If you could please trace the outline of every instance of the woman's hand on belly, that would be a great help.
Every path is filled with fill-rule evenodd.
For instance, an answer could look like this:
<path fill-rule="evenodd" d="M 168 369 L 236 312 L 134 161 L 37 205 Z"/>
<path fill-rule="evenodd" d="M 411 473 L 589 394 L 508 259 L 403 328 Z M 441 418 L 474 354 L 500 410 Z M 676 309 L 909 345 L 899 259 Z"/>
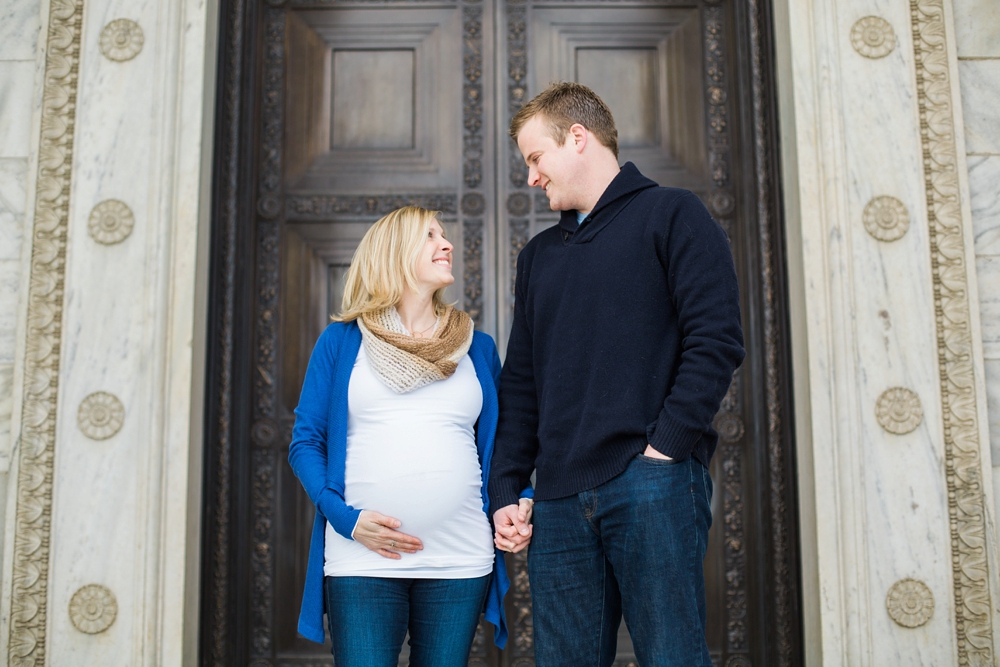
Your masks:
<path fill-rule="evenodd" d="M 398 519 L 386 516 L 371 510 L 363 510 L 360 515 L 353 534 L 354 539 L 370 550 L 386 558 L 393 559 L 401 559 L 400 552 L 407 553 L 415 553 L 423 548 L 422 540 L 396 530 L 402 524 Z"/>

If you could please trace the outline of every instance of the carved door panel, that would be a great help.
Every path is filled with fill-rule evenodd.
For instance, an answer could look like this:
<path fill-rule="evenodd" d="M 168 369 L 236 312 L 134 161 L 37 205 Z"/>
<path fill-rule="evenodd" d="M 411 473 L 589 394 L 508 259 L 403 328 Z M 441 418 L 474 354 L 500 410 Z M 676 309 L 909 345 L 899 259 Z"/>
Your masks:
<path fill-rule="evenodd" d="M 767 8 L 754 1 L 557 0 L 222 0 L 212 255 L 213 259 L 206 439 L 202 635 L 202 664 L 283 667 L 331 664 L 329 650 L 297 635 L 296 624 L 314 510 L 286 462 L 294 410 L 311 347 L 339 304 L 345 272 L 361 235 L 377 217 L 407 203 L 437 209 L 455 248 L 455 283 L 451 295 L 504 350 L 512 309 L 513 269 L 517 254 L 532 235 L 557 221 L 543 194 L 528 189 L 523 159 L 505 132 L 512 114 L 552 80 L 578 80 L 594 88 L 612 107 L 619 129 L 622 157 L 662 184 L 688 188 L 699 194 L 730 236 L 741 283 L 748 356 L 716 420 L 722 439 L 712 467 L 714 520 L 706 562 L 709 646 L 716 665 L 737 667 L 799 664 L 798 573 L 789 413 L 779 209 L 777 199 Z M 530 598 L 525 557 L 507 559 L 513 586 L 507 602 L 512 639 L 502 653 L 493 648 L 487 625 L 477 635 L 469 664 L 526 667 L 534 664 Z M 626 628 L 621 626 L 616 666 L 637 665 Z"/>
<path fill-rule="evenodd" d="M 484 4 L 455 2 L 311 7 L 297 5 L 265 12 L 266 31 L 274 30 L 275 49 L 264 49 L 265 64 L 284 53 L 284 84 L 262 93 L 265 111 L 272 94 L 283 93 L 284 132 L 268 147 L 266 132 L 261 154 L 285 156 L 284 169 L 276 172 L 274 236 L 267 245 L 278 261 L 276 353 L 279 400 L 272 418 L 277 420 L 279 459 L 286 457 L 294 409 L 312 346 L 340 304 L 344 276 L 358 242 L 374 219 L 407 203 L 442 211 L 440 218 L 453 245 L 456 281 L 448 295 L 470 314 L 480 328 L 494 328 L 492 282 L 483 269 L 491 266 L 494 192 L 492 166 L 483 160 L 484 136 L 493 130 L 484 89 L 483 37 Z M 329 660 L 329 648 L 317 646 L 297 635 L 295 624 L 314 510 L 288 466 L 279 466 L 275 500 L 276 591 L 275 653 L 291 665 L 309 655 L 309 664 Z M 495 652 L 487 648 L 481 631 L 475 654 L 485 664 L 495 664 Z M 401 664 L 407 663 L 405 646 Z"/>

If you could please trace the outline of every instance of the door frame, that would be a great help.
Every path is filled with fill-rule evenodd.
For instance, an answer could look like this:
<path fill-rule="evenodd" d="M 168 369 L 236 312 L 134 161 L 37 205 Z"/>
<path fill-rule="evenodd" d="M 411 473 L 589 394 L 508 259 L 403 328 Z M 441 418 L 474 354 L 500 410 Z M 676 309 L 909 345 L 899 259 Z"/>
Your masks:
<path fill-rule="evenodd" d="M 270 666 L 273 641 L 273 518 L 277 466 L 285 464 L 268 445 L 285 426 L 266 419 L 253 422 L 254 386 L 267 381 L 267 365 L 274 362 L 273 337 L 266 334 L 276 305 L 257 295 L 271 293 L 278 280 L 277 249 L 269 246 L 281 201 L 260 187 L 262 173 L 277 168 L 268 150 L 258 163 L 256 143 L 280 147 L 280 134 L 262 127 L 261 86 L 278 88 L 283 81 L 259 55 L 259 43 L 279 39 L 267 30 L 266 12 L 284 11 L 285 0 L 221 0 L 213 172 L 202 528 L 199 664 Z M 753 130 L 731 140 L 753 158 L 754 170 L 742 170 L 738 187 L 754 196 L 742 198 L 757 226 L 750 255 L 761 269 L 748 288 L 754 292 L 746 318 L 759 340 L 748 339 L 748 348 L 761 352 L 746 359 L 764 381 L 759 399 L 766 422 L 745 425 L 761 433 L 767 446 L 753 453 L 755 469 L 768 475 L 757 498 L 746 498 L 737 478 L 717 480 L 717 491 L 730 505 L 748 502 L 755 508 L 762 527 L 774 536 L 774 547 L 756 577 L 762 586 L 756 596 L 774 601 L 774 621 L 759 624 L 761 636 L 753 639 L 776 649 L 764 664 L 797 665 L 803 662 L 800 563 L 789 322 L 771 0 L 703 0 L 704 8 L 731 6 L 746 30 L 735 35 L 735 51 L 749 55 L 747 66 L 740 67 L 730 58 L 734 89 L 741 95 L 742 126 Z M 727 595 L 727 632 L 739 635 L 742 617 L 759 611 L 747 607 L 746 577 L 737 577 Z M 525 228 L 500 226 L 496 260 L 499 286 L 512 248 L 528 240 Z M 512 604 L 531 622 L 523 559 L 515 559 Z M 731 521 L 723 510 L 727 556 L 737 560 L 746 539 L 739 521 Z M 498 122 L 506 120 L 510 80 L 501 74 L 515 71 L 507 60 L 497 66 Z M 533 664 L 530 624 L 516 626 L 510 643 L 526 648 L 516 664 Z M 508 20 L 498 31 L 511 43 L 519 38 Z M 741 667 L 751 663 L 730 659 L 725 667 Z M 741 464 L 736 460 L 722 462 L 725 470 Z M 522 2 L 505 0 L 514 11 Z M 478 265 L 489 270 L 490 258 Z"/>

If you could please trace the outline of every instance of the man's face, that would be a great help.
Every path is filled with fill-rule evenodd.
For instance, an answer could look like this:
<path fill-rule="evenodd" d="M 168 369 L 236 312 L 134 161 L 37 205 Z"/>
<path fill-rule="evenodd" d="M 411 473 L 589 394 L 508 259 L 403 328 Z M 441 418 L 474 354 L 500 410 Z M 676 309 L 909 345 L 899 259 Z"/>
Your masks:
<path fill-rule="evenodd" d="M 541 115 L 536 115 L 526 122 L 519 133 L 517 143 L 529 169 L 527 184 L 531 187 L 540 186 L 548 197 L 550 208 L 556 211 L 578 209 L 579 193 L 575 190 L 582 186 L 579 178 L 582 156 L 579 152 L 572 132 L 568 133 L 562 146 L 552 138 L 549 126 Z"/>

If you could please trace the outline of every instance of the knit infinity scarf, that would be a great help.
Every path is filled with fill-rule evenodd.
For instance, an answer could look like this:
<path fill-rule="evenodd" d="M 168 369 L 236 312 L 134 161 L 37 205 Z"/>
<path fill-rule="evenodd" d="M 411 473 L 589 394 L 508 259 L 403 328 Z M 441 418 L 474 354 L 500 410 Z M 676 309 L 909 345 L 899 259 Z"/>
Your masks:
<path fill-rule="evenodd" d="M 363 314 L 358 319 L 366 352 L 372 368 L 383 383 L 398 394 L 406 393 L 440 380 L 446 379 L 454 373 L 460 360 L 469 350 L 473 337 L 474 325 L 470 317 L 464 312 L 448 307 L 447 311 L 439 317 L 434 333 L 430 338 L 420 339 L 407 335 L 395 307 Z"/>

